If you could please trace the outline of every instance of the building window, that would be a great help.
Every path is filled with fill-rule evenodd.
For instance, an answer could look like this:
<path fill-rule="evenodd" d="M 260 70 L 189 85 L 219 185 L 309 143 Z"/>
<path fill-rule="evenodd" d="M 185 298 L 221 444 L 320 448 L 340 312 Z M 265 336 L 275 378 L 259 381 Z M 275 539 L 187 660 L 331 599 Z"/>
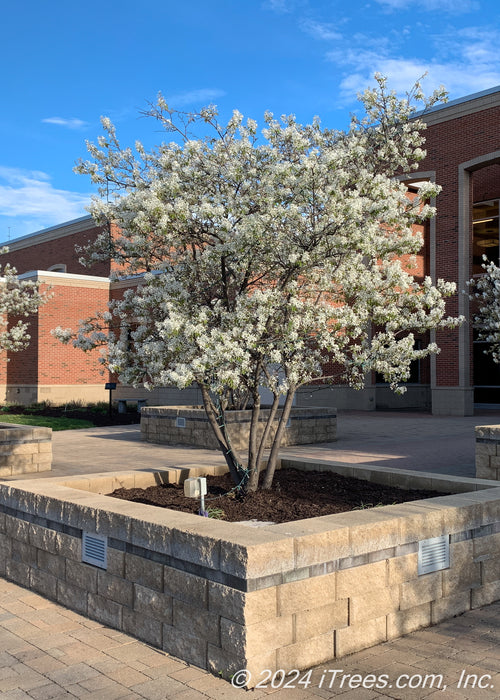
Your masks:
<path fill-rule="evenodd" d="M 498 265 L 499 263 L 499 200 L 490 200 L 485 202 L 480 203 L 473 205 L 473 275 L 478 275 L 484 272 L 482 268 L 483 260 L 483 254 L 491 261 Z"/>
<path fill-rule="evenodd" d="M 56 264 L 48 268 L 48 271 L 52 271 L 57 272 L 66 273 L 67 269 L 67 268 L 66 264 Z"/>
<path fill-rule="evenodd" d="M 477 340 L 477 331 L 474 331 L 473 353 L 474 359 L 474 373 L 473 377 L 474 385 L 474 399 L 475 403 L 489 403 L 500 404 L 500 366 L 494 362 L 491 354 L 485 352 L 489 346 L 488 342 Z"/>
<path fill-rule="evenodd" d="M 499 261 L 499 200 L 490 200 L 473 205 L 473 276 L 484 274 L 483 263 L 483 256 L 498 265 Z M 500 365 L 494 363 L 491 355 L 485 352 L 489 346 L 487 342 L 478 339 L 478 333 L 474 330 L 473 341 L 473 368 L 474 402 L 479 403 L 489 403 L 500 404 Z"/>

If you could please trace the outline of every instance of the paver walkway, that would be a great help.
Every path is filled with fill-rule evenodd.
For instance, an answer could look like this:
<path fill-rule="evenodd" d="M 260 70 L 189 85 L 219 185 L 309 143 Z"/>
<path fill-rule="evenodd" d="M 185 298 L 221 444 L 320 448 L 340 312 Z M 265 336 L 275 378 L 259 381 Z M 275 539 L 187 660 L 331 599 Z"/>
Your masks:
<path fill-rule="evenodd" d="M 347 411 L 338 413 L 338 438 L 336 442 L 285 448 L 281 453 L 292 456 L 306 456 L 345 462 L 353 465 L 372 464 L 388 467 L 469 476 L 475 476 L 474 426 L 500 424 L 500 412 L 487 411 L 482 415 L 466 417 L 433 416 L 423 413 L 372 412 Z M 53 432 L 53 471 L 30 475 L 35 478 L 95 472 L 179 466 L 192 463 L 223 463 L 223 457 L 218 452 L 198 448 L 172 447 L 141 442 L 139 426 L 117 426 L 113 427 Z M 15 478 L 24 479 L 26 475 L 22 474 Z"/>
<path fill-rule="evenodd" d="M 247 692 L 133 638 L 88 619 L 0 578 L 0 696 L 3 700 L 65 698 L 92 698 L 103 700 L 143 698 L 185 700 L 248 698 L 256 700 L 269 694 L 282 700 L 340 697 L 344 700 L 371 700 L 377 698 L 455 700 L 500 697 L 500 602 L 468 613 L 433 627 L 325 664 L 302 674 L 285 689 L 278 679 L 264 687 Z M 339 415 L 339 439 L 336 443 L 287 449 L 285 453 L 359 464 L 371 464 L 471 476 L 474 472 L 474 425 L 500 423 L 500 412 L 464 418 L 434 417 L 426 414 L 345 412 Z M 141 443 L 138 428 L 127 426 L 54 433 L 54 468 L 33 478 L 134 468 L 156 468 L 208 461 L 223 461 L 219 455 L 208 450 L 165 447 Z"/>
<path fill-rule="evenodd" d="M 270 695 L 274 700 L 332 698 L 340 697 L 344 700 L 371 700 L 376 698 L 452 700 L 500 698 L 500 603 L 472 611 L 436 626 L 317 667 L 309 672 L 300 674 L 301 684 L 288 678 L 289 688 L 280 687 L 280 678 L 274 679 L 274 685 L 246 692 L 225 681 L 125 635 L 66 609 L 16 585 L 0 578 L 0 696 L 2 700 L 79 698 L 102 700 L 149 700 L 258 699 Z"/>

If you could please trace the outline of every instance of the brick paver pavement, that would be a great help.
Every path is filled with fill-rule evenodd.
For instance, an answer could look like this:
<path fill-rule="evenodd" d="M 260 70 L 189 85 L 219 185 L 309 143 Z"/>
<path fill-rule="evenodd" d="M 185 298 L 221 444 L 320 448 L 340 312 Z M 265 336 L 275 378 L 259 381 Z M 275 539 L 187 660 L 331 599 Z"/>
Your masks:
<path fill-rule="evenodd" d="M 129 700 L 145 698 L 149 700 L 258 699 L 270 695 L 275 700 L 331 698 L 339 697 L 343 700 L 371 700 L 377 698 L 412 700 L 427 698 L 437 700 L 493 699 L 500 697 L 500 602 L 465 614 L 435 626 L 322 665 L 286 681 L 290 687 L 281 687 L 279 677 L 265 687 L 246 692 L 223 680 L 121 633 L 64 608 L 0 577 L 0 696 L 2 700 L 78 698 L 102 700 Z"/>
<path fill-rule="evenodd" d="M 284 448 L 280 451 L 285 455 L 327 459 L 361 466 L 365 464 L 474 477 L 475 425 L 500 424 L 500 411 L 487 411 L 480 415 L 464 417 L 434 416 L 424 413 L 340 411 L 338 418 L 338 438 L 337 442 Z M 217 452 L 205 449 L 160 445 L 141 442 L 139 426 L 116 426 L 105 428 L 95 428 L 57 432 L 53 434 L 53 460 L 52 471 L 29 475 L 34 478 L 109 471 L 180 466 L 192 463 L 224 463 L 223 456 Z M 19 474 L 13 479 L 26 479 L 26 474 Z"/>

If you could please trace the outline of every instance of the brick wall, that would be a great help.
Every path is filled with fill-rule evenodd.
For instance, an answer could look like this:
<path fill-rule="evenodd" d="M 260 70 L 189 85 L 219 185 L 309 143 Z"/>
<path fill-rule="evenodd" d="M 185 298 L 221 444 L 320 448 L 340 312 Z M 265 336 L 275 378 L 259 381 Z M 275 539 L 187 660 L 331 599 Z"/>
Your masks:
<path fill-rule="evenodd" d="M 100 366 L 98 362 L 99 350 L 94 350 L 85 353 L 69 344 L 65 346 L 51 334 L 51 330 L 57 326 L 77 328 L 78 322 L 98 310 L 105 310 L 109 296 L 108 288 L 87 287 L 83 281 L 81 286 L 69 286 L 59 284 L 53 288 L 54 295 L 50 302 L 39 311 L 39 342 L 38 379 L 41 384 L 80 384 L 102 382 L 102 377 L 99 372 Z"/>
<path fill-rule="evenodd" d="M 458 232 L 459 210 L 459 165 L 472 159 L 495 151 L 499 148 L 498 134 L 500 119 L 500 107 L 495 107 L 436 123 L 433 119 L 425 132 L 427 157 L 420 165 L 420 171 L 434 170 L 436 175 L 436 181 L 443 189 L 437 199 L 436 240 L 436 277 L 456 282 L 459 278 L 459 243 Z M 455 386 L 459 384 L 458 369 L 458 331 L 440 331 L 437 335 L 437 343 L 442 349 L 436 360 L 438 386 Z M 471 201 L 480 201 L 486 198 L 500 197 L 499 165 L 495 165 L 474 172 Z M 458 315 L 458 299 L 456 295 L 447 303 L 448 313 Z M 472 243 L 472 226 L 469 237 Z M 473 275 L 471 267 L 468 279 Z"/>
<path fill-rule="evenodd" d="M 29 332 L 32 339 L 27 349 L 17 353 L 9 353 L 5 381 L 5 398 L 9 401 L 24 403 L 45 399 L 60 403 L 61 392 L 68 396 L 65 400 L 84 399 L 85 391 L 89 393 L 89 400 L 96 400 L 90 394 L 97 392 L 103 394 L 99 398 L 105 400 L 104 384 L 108 379 L 100 373 L 101 367 L 98 361 L 100 351 L 94 350 L 86 353 L 70 345 L 64 345 L 50 333 L 57 326 L 76 329 L 80 321 L 98 310 L 106 310 L 109 294 L 109 284 L 108 279 L 52 273 L 39 273 L 31 277 L 42 280 L 42 290 L 50 289 L 51 299 L 39 309 L 38 313 L 29 319 L 30 325 Z M 101 386 L 102 392 L 97 391 Z"/>
<path fill-rule="evenodd" d="M 36 237 L 13 243 L 9 246 L 9 253 L 0 256 L 0 265 L 8 262 L 16 268 L 20 274 L 33 270 L 49 270 L 52 266 L 60 264 L 66 265 L 66 272 L 71 273 L 104 276 L 108 276 L 110 271 L 109 262 L 100 262 L 90 267 L 85 267 L 78 262 L 80 254 L 75 251 L 75 246 L 81 246 L 94 241 L 103 230 L 90 223 L 87 228 L 67 235 L 51 238 L 39 242 Z"/>

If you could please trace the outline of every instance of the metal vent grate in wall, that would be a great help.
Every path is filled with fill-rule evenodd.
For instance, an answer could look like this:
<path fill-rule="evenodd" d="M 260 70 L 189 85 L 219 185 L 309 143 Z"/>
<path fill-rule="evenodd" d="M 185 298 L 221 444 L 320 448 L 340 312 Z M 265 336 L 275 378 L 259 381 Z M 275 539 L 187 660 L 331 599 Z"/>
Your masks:
<path fill-rule="evenodd" d="M 186 419 L 183 417 L 177 417 L 176 420 L 176 427 L 183 428 L 187 427 L 186 426 Z"/>
<path fill-rule="evenodd" d="M 442 536 L 433 538 L 419 542 L 418 559 L 418 576 L 443 569 L 449 568 L 450 564 L 450 558 L 449 535 Z"/>
<path fill-rule="evenodd" d="M 82 535 L 82 562 L 88 563 L 107 570 L 107 537 L 105 536 L 83 532 Z"/>

